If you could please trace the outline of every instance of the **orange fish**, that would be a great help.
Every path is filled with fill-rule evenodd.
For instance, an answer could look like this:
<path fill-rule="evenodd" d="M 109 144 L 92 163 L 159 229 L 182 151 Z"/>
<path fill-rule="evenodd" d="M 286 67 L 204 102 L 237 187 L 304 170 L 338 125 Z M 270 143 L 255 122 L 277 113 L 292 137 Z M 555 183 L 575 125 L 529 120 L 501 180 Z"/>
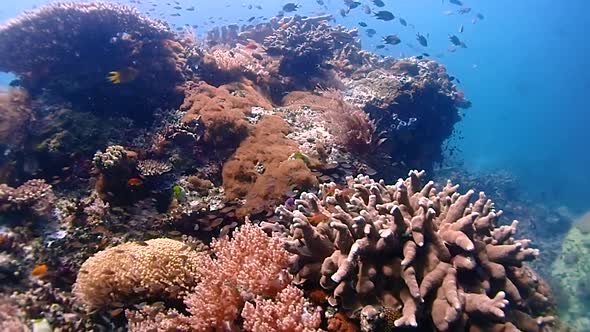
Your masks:
<path fill-rule="evenodd" d="M 246 48 L 250 50 L 256 50 L 258 47 L 255 43 L 251 42 L 247 44 L 246 43 L 245 48 Z"/>
<path fill-rule="evenodd" d="M 123 84 L 131 82 L 135 80 L 139 74 L 139 70 L 136 69 L 131 67 L 127 67 L 118 71 L 114 71 L 110 72 L 107 76 L 107 80 L 108 80 L 113 84 Z"/>
<path fill-rule="evenodd" d="M 328 220 L 329 220 L 329 217 L 324 214 L 320 212 L 318 212 L 312 216 L 307 218 L 310 223 L 315 226 L 319 224 Z"/>
<path fill-rule="evenodd" d="M 48 273 L 48 266 L 45 264 L 38 264 L 40 265 L 36 265 L 31 271 L 31 275 L 34 277 L 38 277 L 40 278 L 44 276 Z"/>
<path fill-rule="evenodd" d="M 136 177 L 133 177 L 128 179 L 127 184 L 132 187 L 136 187 L 141 185 L 143 182 L 144 181 L 140 178 Z"/>

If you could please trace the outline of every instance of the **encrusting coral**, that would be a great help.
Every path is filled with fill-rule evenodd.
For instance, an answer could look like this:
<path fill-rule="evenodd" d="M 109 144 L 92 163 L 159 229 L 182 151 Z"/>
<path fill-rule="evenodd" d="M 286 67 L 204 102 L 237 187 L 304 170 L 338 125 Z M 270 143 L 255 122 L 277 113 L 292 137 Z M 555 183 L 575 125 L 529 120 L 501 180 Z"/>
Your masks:
<path fill-rule="evenodd" d="M 515 325 L 521 331 L 540 331 L 554 318 L 541 316 L 550 306 L 548 287 L 523 262 L 536 258 L 538 250 L 530 248 L 530 241 L 513 239 L 518 222 L 505 226 L 496 226 L 496 221 L 502 214 L 482 192 L 472 204 L 473 189 L 462 195 L 457 192 L 458 187 L 449 183 L 439 192 L 432 181 L 422 186 L 423 172 L 412 171 L 406 180 L 401 179 L 394 185 L 377 182 L 365 176 L 349 177 L 344 188 L 332 183 L 321 185 L 320 194 L 303 193 L 295 203 L 295 210 L 282 206 L 276 210 L 283 216 L 279 223 L 264 223 L 264 229 L 278 231 L 290 227 L 290 240 L 287 244 L 287 250 L 294 254 L 293 269 L 296 274 L 295 282 L 310 287 L 321 287 L 331 292 L 328 302 L 355 317 L 359 316 L 364 331 L 382 331 L 383 324 L 443 331 L 470 330 L 513 330 Z M 399 313 L 385 315 L 389 310 Z"/>
<path fill-rule="evenodd" d="M 235 147 L 248 135 L 250 128 L 246 116 L 250 114 L 253 107 L 261 107 L 265 109 L 272 109 L 272 104 L 251 85 L 246 83 L 238 83 L 215 87 L 202 82 L 189 90 L 181 109 L 187 111 L 182 120 L 184 124 L 198 119 L 203 122 L 205 129 L 205 141 L 218 148 Z"/>

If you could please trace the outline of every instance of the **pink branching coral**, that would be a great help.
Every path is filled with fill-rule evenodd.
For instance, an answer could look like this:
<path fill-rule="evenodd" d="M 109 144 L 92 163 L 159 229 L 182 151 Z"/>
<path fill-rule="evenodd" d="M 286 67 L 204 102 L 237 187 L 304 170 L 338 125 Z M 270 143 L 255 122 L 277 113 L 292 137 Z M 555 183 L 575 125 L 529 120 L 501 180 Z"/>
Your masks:
<path fill-rule="evenodd" d="M 307 332 L 316 331 L 321 322 L 321 318 L 319 310 L 310 307 L 303 296 L 303 292 L 299 289 L 293 286 L 289 286 L 281 291 L 274 300 L 257 297 L 255 303 L 247 302 L 242 312 L 242 316 L 245 320 L 244 325 L 244 330 L 255 332 Z"/>
<path fill-rule="evenodd" d="M 274 296 L 289 283 L 290 279 L 286 270 L 289 263 L 289 255 L 283 248 L 282 241 L 276 237 L 269 237 L 257 226 L 247 223 L 234 233 L 234 237 L 230 241 L 227 237 L 214 242 L 212 246 L 216 259 L 212 259 L 204 274 L 203 280 L 187 298 L 185 302 L 191 315 L 186 318 L 190 326 L 196 330 L 205 330 L 209 327 L 222 327 L 227 324 L 231 324 L 237 317 L 245 299 L 251 298 L 258 295 L 263 296 Z"/>
<path fill-rule="evenodd" d="M 282 331 L 286 332 L 311 331 L 319 325 L 320 317 L 319 312 L 308 308 L 301 291 L 288 285 L 292 279 L 287 271 L 289 263 L 289 254 L 283 247 L 283 241 L 278 237 L 270 237 L 259 227 L 248 222 L 235 232 L 231 240 L 227 237 L 215 241 L 212 245 L 213 258 L 208 259 L 202 266 L 200 282 L 184 300 L 189 316 L 180 315 L 174 309 L 164 313 L 153 308 L 147 308 L 140 312 L 127 312 L 130 331 L 143 331 L 164 330 L 171 325 L 182 331 L 198 331 L 231 330 L 236 328 L 236 321 L 241 313 L 248 323 L 243 327 L 249 331 Z M 261 326 L 269 326 L 269 329 L 260 330 Z"/>
<path fill-rule="evenodd" d="M 290 282 L 285 270 L 289 263 L 289 254 L 284 250 L 282 239 L 275 237 L 270 237 L 261 229 L 253 224 L 247 223 L 236 232 L 231 240 L 226 237 L 213 243 L 213 249 L 222 273 L 227 280 L 232 280 L 241 289 L 256 295 L 273 296 Z"/>

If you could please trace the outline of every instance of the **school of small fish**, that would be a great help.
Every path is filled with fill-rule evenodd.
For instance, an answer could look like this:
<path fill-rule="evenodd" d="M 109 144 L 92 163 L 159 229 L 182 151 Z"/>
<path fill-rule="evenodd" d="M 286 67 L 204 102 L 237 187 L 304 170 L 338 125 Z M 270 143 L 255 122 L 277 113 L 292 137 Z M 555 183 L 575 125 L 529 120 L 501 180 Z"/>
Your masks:
<path fill-rule="evenodd" d="M 373 25 L 380 27 L 398 21 L 402 29 L 406 29 L 415 34 L 415 43 L 411 41 L 406 41 L 402 44 L 417 53 L 417 58 L 430 57 L 430 53 L 424 50 L 434 48 L 437 43 L 430 43 L 430 33 L 417 31 L 416 26 L 403 17 L 389 9 L 396 4 L 393 0 L 338 0 L 341 4 L 333 3 L 337 0 L 315 0 L 315 5 L 303 4 L 296 2 L 288 2 L 279 5 L 278 16 L 295 15 L 304 10 L 314 15 L 321 15 L 331 11 L 337 12 L 343 19 L 349 16 L 352 11 L 358 11 L 367 16 L 367 18 L 356 23 L 368 38 L 374 38 L 379 32 Z M 185 14 L 198 11 L 198 7 L 191 5 L 190 0 L 173 0 L 163 3 L 158 0 L 129 0 L 129 2 L 138 6 L 148 6 L 147 13 L 164 20 L 168 16 L 180 19 Z M 210 16 L 199 25 L 195 24 L 184 24 L 172 23 L 172 27 L 179 31 L 202 28 L 206 31 L 216 26 L 239 23 L 247 25 L 268 21 L 270 17 L 253 14 L 233 22 L 222 16 Z M 462 0 L 441 0 L 441 5 L 450 8 L 442 12 L 444 16 L 472 16 L 470 22 L 474 24 L 485 19 L 483 14 L 478 12 Z M 454 32 L 448 34 L 448 47 L 445 51 L 433 51 L 433 57 L 442 58 L 447 53 L 454 53 L 459 49 L 464 49 L 468 46 L 460 37 L 466 30 L 466 21 L 458 26 Z M 402 43 L 401 33 L 391 33 L 391 31 L 400 28 L 400 26 L 392 26 L 388 33 L 381 36 L 381 42 L 373 46 L 377 50 L 391 51 L 390 47 L 393 47 Z M 123 84 L 132 82 L 139 73 L 127 68 L 110 72 L 107 78 L 113 84 Z M 247 11 L 263 10 L 263 6 L 255 3 L 238 3 L 231 0 L 225 0 L 225 8 L 240 6 Z M 248 44 L 244 47 L 255 50 L 257 46 Z M 403 52 L 399 56 L 406 56 Z"/>

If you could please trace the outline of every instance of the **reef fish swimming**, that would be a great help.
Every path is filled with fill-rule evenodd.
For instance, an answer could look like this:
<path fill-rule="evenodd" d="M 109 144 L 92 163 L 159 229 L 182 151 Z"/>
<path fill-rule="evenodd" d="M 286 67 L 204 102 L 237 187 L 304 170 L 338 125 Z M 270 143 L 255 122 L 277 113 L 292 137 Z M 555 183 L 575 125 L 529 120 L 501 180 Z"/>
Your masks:
<path fill-rule="evenodd" d="M 117 71 L 111 71 L 107 76 L 107 78 L 111 83 L 116 84 L 123 84 L 131 82 L 135 80 L 139 74 L 139 72 L 137 69 L 130 67 Z"/>
<path fill-rule="evenodd" d="M 285 12 L 293 12 L 297 10 L 301 6 L 298 4 L 292 3 L 288 3 L 284 5 L 282 9 Z"/>
<path fill-rule="evenodd" d="M 394 14 L 388 11 L 378 11 L 380 12 L 376 12 L 374 16 L 379 20 L 388 21 L 390 21 L 394 19 L 395 18 Z"/>
<path fill-rule="evenodd" d="M 395 45 L 399 44 L 401 41 L 401 40 L 398 36 L 394 34 L 395 35 L 389 35 L 383 38 L 383 42 L 386 44 Z"/>
<path fill-rule="evenodd" d="M 419 33 L 417 33 L 416 38 L 419 43 L 424 47 L 426 47 L 428 46 L 428 42 L 425 36 Z"/>

